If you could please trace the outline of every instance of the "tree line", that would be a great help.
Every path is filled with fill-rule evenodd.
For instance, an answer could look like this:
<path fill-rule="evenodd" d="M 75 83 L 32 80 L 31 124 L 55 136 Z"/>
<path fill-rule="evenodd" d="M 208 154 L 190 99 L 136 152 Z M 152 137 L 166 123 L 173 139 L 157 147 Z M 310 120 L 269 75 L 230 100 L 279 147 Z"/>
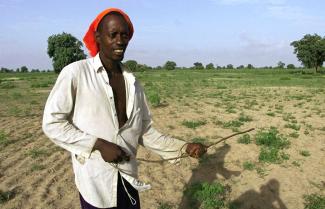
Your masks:
<path fill-rule="evenodd" d="M 52 35 L 48 39 L 48 45 L 47 52 L 52 61 L 54 71 L 58 73 L 67 65 L 75 61 L 81 60 L 87 57 L 82 49 L 83 43 L 70 34 L 63 32 L 64 33 Z M 325 37 L 322 37 L 316 34 L 307 34 L 301 40 L 293 41 L 290 45 L 294 47 L 294 52 L 299 60 L 305 68 L 314 68 L 316 72 L 319 72 L 322 67 L 325 60 Z M 193 69 L 197 70 L 206 69 L 296 69 L 297 67 L 293 64 L 286 64 L 280 60 L 276 66 L 255 67 L 251 64 L 235 66 L 231 64 L 225 66 L 221 66 L 211 63 L 204 65 L 200 62 L 195 62 L 192 67 L 178 67 L 175 61 L 168 61 L 162 66 L 153 67 L 143 64 L 141 64 L 134 60 L 129 60 L 123 63 L 131 70 L 135 71 L 158 70 L 162 69 L 171 70 L 181 69 L 185 70 L 189 70 Z M 2 67 L 0 72 L 29 72 L 28 67 L 24 66 L 15 70 Z M 31 72 L 41 72 L 37 69 L 32 69 Z"/>

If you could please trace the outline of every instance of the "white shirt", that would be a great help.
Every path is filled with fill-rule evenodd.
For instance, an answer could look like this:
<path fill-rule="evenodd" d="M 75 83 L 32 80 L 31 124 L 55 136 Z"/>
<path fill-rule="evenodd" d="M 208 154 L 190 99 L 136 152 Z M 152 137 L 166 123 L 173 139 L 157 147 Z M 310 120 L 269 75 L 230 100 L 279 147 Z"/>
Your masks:
<path fill-rule="evenodd" d="M 124 126 L 120 130 L 116 112 L 112 88 L 109 84 L 109 79 L 97 53 L 95 57 L 75 62 L 62 69 L 50 94 L 46 103 L 43 118 L 43 123 L 42 127 L 44 132 L 54 143 L 71 152 L 73 168 L 75 175 L 75 182 L 78 189 L 85 200 L 92 205 L 99 208 L 116 207 L 117 203 L 117 185 L 118 171 L 120 171 L 121 175 L 132 184 L 136 186 L 136 181 L 138 177 L 136 157 L 137 149 L 138 145 L 142 145 L 158 154 L 164 158 L 178 157 L 180 148 L 186 143 L 184 142 L 161 134 L 152 127 L 152 120 L 146 99 L 142 88 L 131 72 L 121 65 L 125 82 L 126 96 L 126 111 L 128 119 Z M 91 152 L 98 137 L 121 146 L 131 157 L 131 160 L 117 165 L 115 168 L 113 164 L 105 162 L 98 151 Z"/>

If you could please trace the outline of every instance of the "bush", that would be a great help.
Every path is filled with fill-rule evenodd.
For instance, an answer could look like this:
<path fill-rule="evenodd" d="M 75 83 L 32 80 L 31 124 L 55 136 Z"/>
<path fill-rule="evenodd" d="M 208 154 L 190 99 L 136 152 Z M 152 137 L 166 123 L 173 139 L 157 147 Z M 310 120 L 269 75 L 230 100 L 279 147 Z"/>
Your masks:
<path fill-rule="evenodd" d="M 305 209 L 324 209 L 325 207 L 325 196 L 316 194 L 312 194 L 310 195 L 305 195 L 304 197 L 305 203 L 304 201 L 305 207 Z"/>
<path fill-rule="evenodd" d="M 189 198 L 192 208 L 199 208 L 197 207 L 204 209 L 220 209 L 224 207 L 225 205 L 225 201 L 227 193 L 228 192 L 227 187 L 219 183 L 209 183 L 203 182 L 205 183 L 195 183 L 185 190 L 185 195 Z"/>

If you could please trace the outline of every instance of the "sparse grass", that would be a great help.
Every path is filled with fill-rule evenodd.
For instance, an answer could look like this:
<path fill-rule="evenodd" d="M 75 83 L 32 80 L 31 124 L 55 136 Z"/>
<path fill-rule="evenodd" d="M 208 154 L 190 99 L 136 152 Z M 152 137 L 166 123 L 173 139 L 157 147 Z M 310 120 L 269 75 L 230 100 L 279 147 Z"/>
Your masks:
<path fill-rule="evenodd" d="M 0 146 L 4 147 L 5 146 L 10 145 L 8 144 L 12 143 L 8 138 L 8 137 L 3 130 L 0 130 Z"/>
<path fill-rule="evenodd" d="M 246 115 L 242 113 L 241 113 L 238 119 L 240 122 L 249 122 L 253 120 L 252 117 Z"/>
<path fill-rule="evenodd" d="M 150 103 L 153 107 L 159 107 L 157 106 L 161 105 L 161 99 L 159 93 L 156 91 L 149 91 L 147 95 L 147 97 Z"/>
<path fill-rule="evenodd" d="M 13 191 L 9 191 L 3 192 L 5 191 L 0 190 L 0 204 L 2 204 L 8 201 L 14 197 L 15 195 L 15 191 L 11 190 Z"/>
<path fill-rule="evenodd" d="M 285 127 L 285 128 L 289 128 L 293 129 L 297 131 L 300 130 L 300 125 L 299 125 L 295 123 L 288 123 L 290 124 L 286 124 Z"/>
<path fill-rule="evenodd" d="M 41 157 L 48 154 L 48 152 L 47 151 L 43 149 L 34 148 L 30 150 L 25 154 L 28 156 L 29 156 L 34 159 L 37 158 Z"/>
<path fill-rule="evenodd" d="M 193 143 L 200 143 L 204 144 L 208 141 L 207 138 L 201 137 L 196 137 L 191 140 Z"/>
<path fill-rule="evenodd" d="M 308 195 L 305 195 L 304 198 L 305 201 L 304 204 L 305 205 L 304 209 L 324 209 L 325 207 L 325 197 L 324 195 L 316 194 L 312 194 Z"/>
<path fill-rule="evenodd" d="M 195 129 L 198 127 L 205 125 L 207 122 L 203 120 L 184 120 L 182 123 L 182 125 L 188 128 Z"/>
<path fill-rule="evenodd" d="M 239 138 L 238 138 L 237 142 L 243 144 L 250 144 L 251 142 L 251 138 L 249 134 L 245 134 L 243 135 Z"/>
<path fill-rule="evenodd" d="M 12 82 L 1 82 L 0 85 L 0 89 L 12 89 L 16 87 L 16 85 Z"/>
<path fill-rule="evenodd" d="M 38 164 L 32 164 L 31 169 L 32 172 L 37 171 L 38 171 L 42 170 L 46 168 L 44 165 Z"/>
<path fill-rule="evenodd" d="M 243 125 L 244 123 L 238 120 L 231 120 L 233 121 L 224 122 L 223 125 L 224 128 L 231 128 L 235 127 L 237 128 Z"/>
<path fill-rule="evenodd" d="M 267 112 L 266 115 L 273 117 L 275 116 L 275 113 L 273 112 Z"/>
<path fill-rule="evenodd" d="M 305 150 L 302 150 L 298 153 L 301 153 L 299 154 L 305 157 L 307 157 L 311 155 L 309 151 Z"/>
<path fill-rule="evenodd" d="M 293 132 L 289 134 L 289 137 L 296 138 L 300 137 L 299 136 L 299 134 L 297 132 Z"/>
<path fill-rule="evenodd" d="M 302 165 L 297 161 L 293 161 L 292 164 L 297 167 L 300 167 Z"/>
<path fill-rule="evenodd" d="M 189 199 L 192 208 L 211 209 L 220 209 L 226 206 L 225 201 L 227 194 L 228 196 L 229 188 L 217 182 L 213 183 L 209 183 L 203 182 L 205 183 L 196 183 L 194 184 L 189 186 L 184 192 L 185 194 Z"/>
<path fill-rule="evenodd" d="M 172 209 L 172 205 L 170 203 L 160 202 L 158 204 L 158 208 L 156 209 Z"/>
<path fill-rule="evenodd" d="M 255 164 L 253 162 L 249 161 L 245 161 L 243 164 L 243 168 L 246 170 L 254 170 L 255 168 Z"/>
<path fill-rule="evenodd" d="M 262 130 L 257 133 L 255 137 L 256 144 L 262 146 L 259 156 L 259 161 L 261 162 L 276 163 L 280 163 L 287 158 L 285 154 L 283 152 L 279 152 L 282 150 L 289 147 L 290 143 L 287 139 L 280 135 L 277 129 L 273 127 L 272 127 L 268 130 Z"/>

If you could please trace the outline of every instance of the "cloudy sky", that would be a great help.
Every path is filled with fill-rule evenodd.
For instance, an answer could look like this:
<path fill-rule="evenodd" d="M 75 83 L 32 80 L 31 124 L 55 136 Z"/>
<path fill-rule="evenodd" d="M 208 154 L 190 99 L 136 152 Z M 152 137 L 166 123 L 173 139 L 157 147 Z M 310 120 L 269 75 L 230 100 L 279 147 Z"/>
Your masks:
<path fill-rule="evenodd" d="M 325 0 L 183 0 L 92 0 L 58 0 L 52 1 L 30 0 L 0 0 L 0 67 L 16 68 L 25 65 L 29 68 L 51 69 L 51 61 L 47 55 L 47 39 L 50 35 L 65 32 L 70 33 L 81 40 L 90 23 L 99 12 L 109 7 L 117 7 L 122 9 L 130 16 L 135 28 L 135 33 L 126 53 L 125 60 L 132 59 L 151 66 L 163 65 L 168 59 L 176 62 L 178 66 L 191 66 L 197 61 L 207 64 L 211 62 L 215 65 L 223 65 L 232 64 L 236 66 L 251 64 L 258 66 L 276 65 L 278 61 L 287 63 L 299 64 L 290 45 L 292 41 L 300 39 L 306 34 L 318 34 L 325 37 Z"/>

